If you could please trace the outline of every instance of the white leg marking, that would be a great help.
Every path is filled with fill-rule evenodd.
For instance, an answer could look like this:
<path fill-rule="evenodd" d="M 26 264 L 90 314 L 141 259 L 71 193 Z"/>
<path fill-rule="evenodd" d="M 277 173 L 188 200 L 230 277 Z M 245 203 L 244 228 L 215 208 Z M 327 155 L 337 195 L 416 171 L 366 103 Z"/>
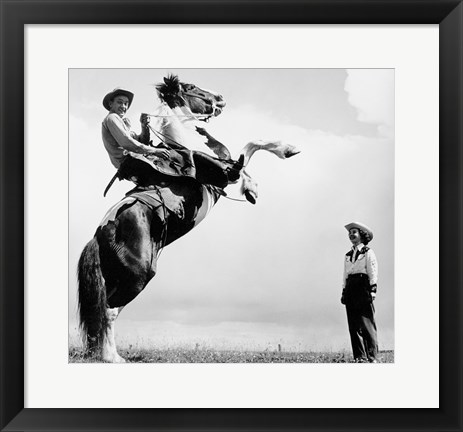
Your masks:
<path fill-rule="evenodd" d="M 117 363 L 125 363 L 126 361 L 118 354 L 115 341 L 114 332 L 115 321 L 121 311 L 124 308 L 122 307 L 117 308 L 107 309 L 107 314 L 109 325 L 107 332 L 104 339 L 102 350 L 102 358 L 104 362 Z"/>

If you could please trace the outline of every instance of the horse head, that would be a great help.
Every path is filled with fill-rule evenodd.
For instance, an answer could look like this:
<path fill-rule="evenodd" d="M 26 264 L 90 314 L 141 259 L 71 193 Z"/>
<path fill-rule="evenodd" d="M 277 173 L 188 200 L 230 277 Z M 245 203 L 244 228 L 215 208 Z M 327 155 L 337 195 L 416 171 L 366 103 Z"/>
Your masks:
<path fill-rule="evenodd" d="M 219 94 L 210 90 L 203 89 L 193 84 L 181 82 L 177 75 L 170 75 L 164 78 L 164 82 L 156 85 L 156 88 L 159 98 L 164 102 L 172 109 L 179 107 L 186 107 L 195 114 L 214 116 L 219 116 L 226 104 L 222 96 Z"/>

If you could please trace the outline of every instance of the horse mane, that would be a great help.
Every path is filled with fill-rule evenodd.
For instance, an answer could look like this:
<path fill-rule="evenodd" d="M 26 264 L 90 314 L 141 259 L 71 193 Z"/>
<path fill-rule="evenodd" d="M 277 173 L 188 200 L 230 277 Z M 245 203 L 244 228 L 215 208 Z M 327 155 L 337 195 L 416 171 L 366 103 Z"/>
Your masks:
<path fill-rule="evenodd" d="M 178 106 L 184 106 L 185 104 L 184 100 L 178 95 L 180 88 L 180 82 L 178 76 L 173 74 L 169 74 L 168 76 L 164 78 L 164 82 L 156 85 L 156 88 L 158 96 L 161 100 L 168 104 L 171 109 Z"/>

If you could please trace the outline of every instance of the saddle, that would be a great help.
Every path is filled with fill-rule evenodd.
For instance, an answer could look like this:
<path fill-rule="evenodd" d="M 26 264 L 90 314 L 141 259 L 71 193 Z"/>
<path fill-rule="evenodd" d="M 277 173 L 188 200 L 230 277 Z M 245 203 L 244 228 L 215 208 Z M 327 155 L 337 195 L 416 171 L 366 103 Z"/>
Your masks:
<path fill-rule="evenodd" d="M 173 149 L 169 148 L 170 154 L 169 159 L 160 158 L 153 155 L 143 155 L 131 153 L 130 155 L 134 158 L 146 163 L 160 173 L 168 176 L 179 177 L 190 177 L 195 178 L 196 174 L 196 170 L 193 158 L 193 151 L 188 149 Z"/>
<path fill-rule="evenodd" d="M 193 160 L 192 152 L 187 149 L 179 151 L 175 150 L 170 150 L 171 155 L 168 160 L 157 157 L 153 155 L 144 155 L 130 152 L 126 152 L 126 157 L 121 165 L 104 190 L 103 196 L 105 196 L 116 179 L 122 180 L 125 179 L 133 182 L 138 186 L 146 187 L 152 185 L 161 185 L 166 181 L 172 180 L 172 177 L 188 177 L 195 178 L 196 174 L 196 169 Z"/>

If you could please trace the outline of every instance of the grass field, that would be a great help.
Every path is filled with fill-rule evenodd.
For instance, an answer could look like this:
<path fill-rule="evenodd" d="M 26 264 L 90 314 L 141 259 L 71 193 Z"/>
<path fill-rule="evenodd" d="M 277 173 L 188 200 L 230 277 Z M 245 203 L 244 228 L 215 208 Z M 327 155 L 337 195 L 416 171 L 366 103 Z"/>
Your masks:
<path fill-rule="evenodd" d="M 119 353 L 130 363 L 352 363 L 353 359 L 351 353 L 341 352 L 313 352 L 243 351 L 233 351 L 206 349 L 165 349 L 161 350 L 153 349 L 148 350 L 127 348 L 128 349 L 121 349 Z M 85 356 L 82 348 L 71 347 L 69 350 L 69 363 L 90 363 L 99 362 L 94 358 L 90 358 Z M 378 358 L 378 363 L 394 363 L 394 351 L 380 351 Z"/>

